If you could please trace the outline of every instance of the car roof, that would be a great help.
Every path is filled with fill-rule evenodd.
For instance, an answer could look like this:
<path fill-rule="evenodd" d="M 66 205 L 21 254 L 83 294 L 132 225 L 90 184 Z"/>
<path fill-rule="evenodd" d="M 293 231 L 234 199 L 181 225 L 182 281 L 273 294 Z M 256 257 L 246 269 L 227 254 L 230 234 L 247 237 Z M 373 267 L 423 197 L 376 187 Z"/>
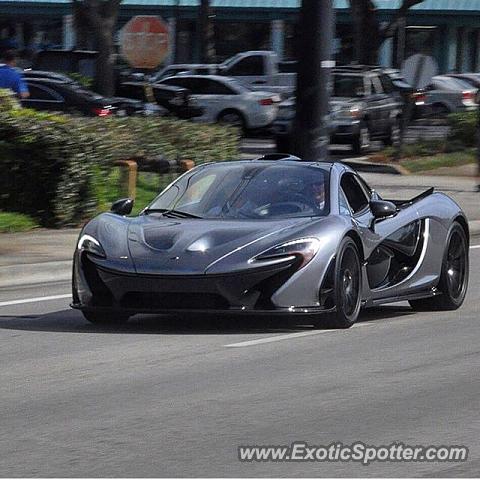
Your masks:
<path fill-rule="evenodd" d="M 265 166 L 265 165 L 272 166 L 276 165 L 291 166 L 313 166 L 322 168 L 330 171 L 332 168 L 337 167 L 343 168 L 353 172 L 351 168 L 340 162 L 316 161 L 306 161 L 289 159 L 289 158 L 274 160 L 266 160 L 261 157 L 249 160 L 245 159 L 217 162 L 212 162 L 199 165 L 200 166 L 216 166 L 220 165 L 224 166 L 233 165 L 250 165 L 255 164 Z"/>
<path fill-rule="evenodd" d="M 227 80 L 231 80 L 231 77 L 226 76 L 214 75 L 199 75 L 189 74 L 187 75 L 180 75 L 172 77 L 166 77 L 169 79 L 173 78 L 177 79 L 184 78 L 188 78 L 193 79 L 197 78 L 204 79 L 211 79 L 211 80 L 224 82 Z M 159 82 L 161 82 L 167 79 L 163 79 Z"/>

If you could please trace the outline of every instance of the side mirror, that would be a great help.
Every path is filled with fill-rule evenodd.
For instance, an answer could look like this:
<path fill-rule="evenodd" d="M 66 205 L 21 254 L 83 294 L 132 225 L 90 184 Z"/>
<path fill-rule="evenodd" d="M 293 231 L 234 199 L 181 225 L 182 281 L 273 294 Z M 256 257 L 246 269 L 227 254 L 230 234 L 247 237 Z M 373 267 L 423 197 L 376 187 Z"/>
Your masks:
<path fill-rule="evenodd" d="M 398 212 L 397 208 L 395 204 L 391 202 L 382 200 L 371 200 L 369 204 L 372 213 L 374 217 L 371 226 L 372 231 L 376 223 L 386 218 L 390 217 L 395 216 Z"/>
<path fill-rule="evenodd" d="M 122 199 L 118 200 L 112 204 L 111 208 L 111 212 L 122 216 L 129 215 L 132 211 L 134 204 L 134 200 L 129 198 L 124 198 L 126 199 Z"/>

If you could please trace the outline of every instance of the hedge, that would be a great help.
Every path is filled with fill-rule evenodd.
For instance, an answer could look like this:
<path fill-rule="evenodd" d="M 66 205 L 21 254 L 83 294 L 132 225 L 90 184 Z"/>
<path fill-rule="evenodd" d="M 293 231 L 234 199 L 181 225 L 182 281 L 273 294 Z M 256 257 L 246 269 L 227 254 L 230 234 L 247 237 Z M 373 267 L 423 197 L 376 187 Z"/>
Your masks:
<path fill-rule="evenodd" d="M 453 142 L 453 147 L 459 149 L 469 147 L 474 147 L 477 145 L 478 131 L 478 113 L 475 111 L 471 112 L 456 113 L 448 116 L 448 121 L 450 128 L 449 136 L 448 138 L 449 142 Z"/>
<path fill-rule="evenodd" d="M 238 155 L 238 132 L 234 129 L 211 125 L 195 124 L 191 122 L 149 117 L 99 118 L 88 118 L 38 112 L 26 109 L 4 111 L 0 111 L 0 166 L 2 170 L 0 177 L 0 210 L 24 213 L 32 216 L 44 227 L 74 226 L 79 224 L 97 211 L 101 200 L 97 198 L 98 182 L 107 179 L 115 161 L 129 159 L 141 160 L 162 155 L 169 159 L 191 159 L 198 163 L 231 159 Z"/>

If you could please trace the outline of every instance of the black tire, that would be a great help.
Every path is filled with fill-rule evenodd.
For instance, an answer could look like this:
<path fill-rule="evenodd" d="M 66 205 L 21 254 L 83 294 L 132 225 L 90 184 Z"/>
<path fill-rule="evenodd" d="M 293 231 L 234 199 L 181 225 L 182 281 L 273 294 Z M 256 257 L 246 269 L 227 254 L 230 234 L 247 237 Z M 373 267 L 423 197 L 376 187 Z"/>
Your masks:
<path fill-rule="evenodd" d="M 392 125 L 390 126 L 388 135 L 384 141 L 385 146 L 391 146 L 396 147 L 398 146 L 400 142 L 401 132 L 401 123 L 400 119 L 395 119 Z"/>
<path fill-rule="evenodd" d="M 291 147 L 291 136 L 289 135 L 276 135 L 275 137 L 276 149 L 277 153 L 287 153 L 291 152 L 292 148 Z"/>
<path fill-rule="evenodd" d="M 341 243 L 337 257 L 334 274 L 334 296 L 336 308 L 336 312 L 325 317 L 324 322 L 320 317 L 319 321 L 329 328 L 345 329 L 351 327 L 357 320 L 360 312 L 361 304 L 362 280 L 362 274 L 360 256 L 356 244 L 350 237 L 346 237 Z"/>
<path fill-rule="evenodd" d="M 363 154 L 369 151 L 371 144 L 371 135 L 367 123 L 363 122 L 360 125 L 358 134 L 354 135 L 351 146 L 352 146 L 353 153 L 358 154 Z"/>
<path fill-rule="evenodd" d="M 236 127 L 240 129 L 242 133 L 246 131 L 246 122 L 244 117 L 242 113 L 236 110 L 225 110 L 219 114 L 218 119 L 218 123 L 231 126 Z"/>
<path fill-rule="evenodd" d="M 468 241 L 464 230 L 459 223 L 455 222 L 450 230 L 444 255 L 441 274 L 439 283 L 437 288 L 442 294 L 429 298 L 409 301 L 412 308 L 417 311 L 446 311 L 457 310 L 463 303 L 467 292 L 469 276 L 469 268 Z"/>
<path fill-rule="evenodd" d="M 129 317 L 126 315 L 107 312 L 103 312 L 83 311 L 82 313 L 86 320 L 93 324 L 104 325 L 119 325 L 123 324 L 128 321 Z"/>

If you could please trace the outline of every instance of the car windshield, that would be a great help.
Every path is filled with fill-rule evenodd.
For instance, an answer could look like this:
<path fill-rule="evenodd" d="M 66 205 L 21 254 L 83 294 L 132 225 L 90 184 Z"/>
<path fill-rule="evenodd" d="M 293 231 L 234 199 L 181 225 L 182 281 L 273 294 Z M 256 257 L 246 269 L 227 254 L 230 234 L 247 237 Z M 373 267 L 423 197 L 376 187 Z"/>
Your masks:
<path fill-rule="evenodd" d="M 224 163 L 201 167 L 183 176 L 159 195 L 145 211 L 174 211 L 196 217 L 212 219 L 277 219 L 328 215 L 329 211 L 329 173 L 328 169 L 313 165 L 304 165 L 245 163 L 228 164 Z"/>
<path fill-rule="evenodd" d="M 351 75 L 337 74 L 333 76 L 333 96 L 336 97 L 349 97 L 349 98 L 362 96 L 364 93 L 364 81 L 362 76 L 356 75 Z"/>

